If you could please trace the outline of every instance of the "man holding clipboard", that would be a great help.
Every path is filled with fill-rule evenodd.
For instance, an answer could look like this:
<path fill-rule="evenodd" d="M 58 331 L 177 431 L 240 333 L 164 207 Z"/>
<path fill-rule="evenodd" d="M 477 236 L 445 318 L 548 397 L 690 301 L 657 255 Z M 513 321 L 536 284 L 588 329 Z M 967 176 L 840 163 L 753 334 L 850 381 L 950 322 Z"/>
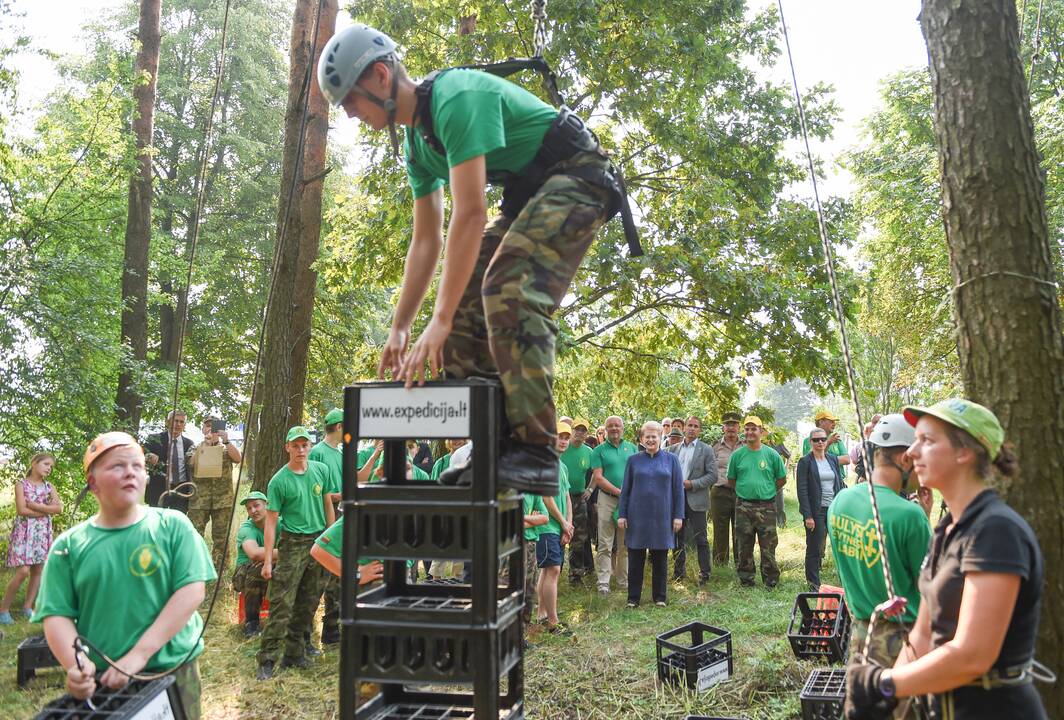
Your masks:
<path fill-rule="evenodd" d="M 188 516 L 198 534 L 204 534 L 208 520 L 211 520 L 212 558 L 216 571 L 221 577 L 223 555 L 229 539 L 229 522 L 234 490 L 232 474 L 233 464 L 240 462 L 241 453 L 229 439 L 224 421 L 208 416 L 201 422 L 204 441 L 190 450 L 187 459 L 196 490 L 190 501 Z"/>

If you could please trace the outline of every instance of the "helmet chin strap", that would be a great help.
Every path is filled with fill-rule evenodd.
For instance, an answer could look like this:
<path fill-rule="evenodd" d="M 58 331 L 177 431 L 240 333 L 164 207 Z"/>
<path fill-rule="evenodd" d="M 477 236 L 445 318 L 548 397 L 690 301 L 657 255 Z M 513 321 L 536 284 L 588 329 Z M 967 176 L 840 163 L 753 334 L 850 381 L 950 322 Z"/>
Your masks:
<path fill-rule="evenodd" d="M 384 100 L 356 84 L 352 89 L 365 97 L 375 104 L 384 109 L 387 114 L 388 129 L 393 152 L 397 160 L 401 161 L 398 134 L 396 127 L 398 78 L 394 70 L 394 66 L 390 66 L 392 71 L 391 76 L 390 97 Z"/>

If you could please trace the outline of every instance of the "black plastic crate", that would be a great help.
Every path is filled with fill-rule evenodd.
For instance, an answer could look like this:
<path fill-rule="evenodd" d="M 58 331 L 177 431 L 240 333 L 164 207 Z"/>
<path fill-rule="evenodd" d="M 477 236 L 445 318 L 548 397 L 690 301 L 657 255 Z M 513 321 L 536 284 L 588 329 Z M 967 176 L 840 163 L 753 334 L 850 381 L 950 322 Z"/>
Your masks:
<path fill-rule="evenodd" d="M 372 716 L 372 720 L 471 720 L 474 716 L 474 709 L 467 707 L 400 703 L 383 708 Z"/>
<path fill-rule="evenodd" d="M 846 673 L 845 669 L 813 669 L 810 674 L 800 694 L 803 720 L 837 720 L 842 717 L 845 692 Z"/>
<path fill-rule="evenodd" d="M 705 690 L 731 677 L 734 671 L 731 634 L 726 630 L 696 621 L 657 636 L 656 644 L 658 675 L 660 681 L 681 685 L 694 690 Z M 688 636 L 690 641 L 684 643 L 683 638 Z"/>
<path fill-rule="evenodd" d="M 478 687 L 475 696 L 468 691 L 452 692 L 443 692 L 418 688 L 413 686 L 383 685 L 378 693 L 360 706 L 354 714 L 354 720 L 472 720 L 478 717 L 500 720 L 524 720 L 523 694 L 518 680 L 517 686 L 511 685 L 505 692 L 495 683 L 492 688 Z M 480 706 L 482 715 L 478 715 L 476 706 Z M 511 673 L 511 681 L 518 677 Z"/>
<path fill-rule="evenodd" d="M 473 625 L 473 609 L 472 588 L 470 584 L 443 582 L 428 582 L 401 586 L 394 589 L 388 585 L 384 584 L 360 594 L 357 599 L 356 614 L 357 622 L 450 624 L 465 626 Z M 523 604 L 523 588 L 496 587 L 496 607 L 485 617 L 490 623 L 520 611 Z"/>
<path fill-rule="evenodd" d="M 61 666 L 52 653 L 43 635 L 26 637 L 17 647 L 17 686 L 22 687 L 35 676 L 36 670 L 40 669 Z"/>
<path fill-rule="evenodd" d="M 491 664 L 496 677 L 514 667 L 522 659 L 522 632 L 519 605 L 500 618 L 499 624 L 476 626 L 445 623 L 403 623 L 399 614 L 391 621 L 364 622 L 360 619 L 346 629 L 355 636 L 354 676 L 365 682 L 470 683 Z"/>
<path fill-rule="evenodd" d="M 833 593 L 800 593 L 796 598 L 788 631 L 788 638 L 796 658 L 823 660 L 833 663 L 842 663 L 846 661 L 851 629 L 851 619 L 844 599 L 841 595 Z"/>
<path fill-rule="evenodd" d="M 352 511 L 358 534 L 361 556 L 389 559 L 469 560 L 472 556 L 474 534 L 490 527 L 495 514 L 495 541 L 497 557 L 501 558 L 522 550 L 523 530 L 523 511 L 519 495 L 512 496 L 484 505 L 471 505 L 469 501 L 426 504 L 419 500 L 359 501 Z"/>
<path fill-rule="evenodd" d="M 96 710 L 91 710 L 85 701 L 77 700 L 67 695 L 46 705 L 34 720 L 123 720 L 137 718 L 172 718 L 176 720 L 188 720 L 178 693 L 173 674 L 160 679 L 149 681 L 134 681 L 121 690 L 114 691 L 101 689 L 91 698 Z M 168 707 L 171 714 L 165 714 Z"/>

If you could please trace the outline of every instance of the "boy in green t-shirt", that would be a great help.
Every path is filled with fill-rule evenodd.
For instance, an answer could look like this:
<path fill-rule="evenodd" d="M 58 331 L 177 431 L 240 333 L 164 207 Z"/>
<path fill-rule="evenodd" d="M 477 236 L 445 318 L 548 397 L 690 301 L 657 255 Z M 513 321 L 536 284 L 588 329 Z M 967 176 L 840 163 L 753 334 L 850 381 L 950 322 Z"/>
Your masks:
<path fill-rule="evenodd" d="M 321 534 L 316 540 L 310 551 L 310 556 L 334 577 L 340 577 L 342 568 L 344 516 L 343 516 Z M 383 570 L 383 564 L 378 560 L 368 560 L 359 558 L 358 581 L 359 586 L 373 582 L 382 578 Z"/>
<path fill-rule="evenodd" d="M 260 633 L 260 618 L 262 602 L 268 589 L 268 582 L 261 575 L 265 551 L 263 529 L 266 516 L 267 498 L 262 492 L 253 491 L 240 501 L 245 508 L 249 517 L 238 528 L 236 539 L 237 549 L 235 567 L 231 582 L 233 590 L 238 593 L 243 593 L 245 614 L 244 631 L 245 637 L 253 637 Z M 277 561 L 277 550 L 273 549 L 273 562 Z"/>
<path fill-rule="evenodd" d="M 564 546 L 570 542 L 573 534 L 572 511 L 569 495 L 568 471 L 563 462 L 559 469 L 559 493 L 555 498 L 542 498 L 550 516 L 548 523 L 540 527 L 536 548 L 537 567 L 541 570 L 537 588 L 538 609 L 537 620 L 546 623 L 549 633 L 569 633 L 568 629 L 559 624 L 557 612 L 557 588 L 564 560 Z M 556 447 L 560 454 L 567 448 L 572 434 L 571 427 L 566 423 L 558 423 Z"/>
<path fill-rule="evenodd" d="M 919 488 L 917 492 L 923 508 L 898 494 L 907 489 L 914 462 L 905 452 L 915 440 L 915 430 L 900 413 L 882 416 L 867 440 L 874 449 L 871 485 L 863 483 L 841 491 L 828 508 L 828 532 L 836 564 L 853 620 L 849 657 L 849 664 L 871 662 L 883 667 L 892 667 L 902 649 L 919 610 L 920 596 L 917 580 L 931 540 L 929 517 L 931 505 L 931 489 Z M 867 658 L 863 657 L 870 618 L 875 607 L 888 599 L 879 540 L 873 526 L 870 491 L 875 491 L 895 592 L 908 601 L 900 617 L 877 619 Z"/>
<path fill-rule="evenodd" d="M 549 520 L 547 509 L 541 496 L 524 493 L 523 498 L 524 556 L 525 560 L 524 605 L 522 616 L 525 623 L 531 622 L 536 593 L 537 566 L 536 561 L 536 548 L 540 528 L 545 525 Z"/>
<path fill-rule="evenodd" d="M 305 427 L 295 426 L 287 432 L 285 447 L 289 460 L 271 479 L 267 487 L 267 515 L 264 528 L 264 556 L 262 576 L 269 581 L 270 614 L 263 629 L 259 652 L 257 678 L 261 681 L 272 677 L 277 656 L 284 646 L 281 667 L 309 667 L 308 654 L 321 654 L 307 639 L 306 633 L 320 599 L 322 575 L 317 564 L 312 562 L 309 553 L 314 541 L 326 527 L 324 491 L 332 484 L 327 465 L 309 459 L 311 436 Z M 272 557 L 275 544 L 278 549 L 278 564 L 275 572 Z"/>
<path fill-rule="evenodd" d="M 66 670 L 66 690 L 76 699 L 90 698 L 97 690 L 96 669 L 104 665 L 102 654 L 114 659 L 114 666 L 107 668 L 98 682 L 107 688 L 121 689 L 131 681 L 127 674 L 174 671 L 186 718 L 200 719 L 198 656 L 202 653 L 202 620 L 196 611 L 205 597 L 205 583 L 218 577 L 204 542 L 184 513 L 141 505 L 147 481 L 143 449 L 129 434 L 111 431 L 95 438 L 82 459 L 89 489 L 99 502 L 99 513 L 60 535 L 52 546 L 43 571 L 42 582 L 33 622 L 43 622 L 45 637 L 54 656 Z M 74 650 L 77 637 L 88 645 L 88 655 Z"/>
<path fill-rule="evenodd" d="M 410 384 L 443 371 L 455 379 L 488 373 L 498 376 L 504 388 L 505 408 L 511 436 L 498 462 L 498 479 L 505 485 L 544 496 L 557 495 L 558 463 L 553 444 L 556 419 L 552 388 L 557 327 L 551 321 L 599 227 L 622 206 L 623 195 L 609 159 L 583 122 L 566 110 L 564 116 L 523 88 L 486 72 L 464 69 L 442 70 L 422 96 L 395 55 L 396 43 L 378 30 L 356 23 L 329 39 L 318 66 L 318 85 L 330 102 L 377 131 L 388 127 L 396 156 L 400 153 L 396 125 L 407 126 L 405 149 L 407 176 L 413 192 L 413 230 L 400 297 L 377 371 Z M 411 343 L 411 329 L 442 255 L 443 265 L 432 318 L 417 341 Z M 505 183 L 501 213 L 488 222 L 486 183 Z M 443 233 L 443 186 L 449 183 L 452 201 L 446 243 Z"/>
<path fill-rule="evenodd" d="M 329 470 L 330 482 L 323 494 L 325 501 L 326 527 L 336 522 L 338 505 L 342 499 L 342 465 L 343 409 L 335 408 L 327 412 L 324 423 L 325 437 L 311 449 L 309 459 L 325 464 Z M 336 581 L 330 576 L 323 578 L 323 608 L 321 640 L 323 646 L 337 644 L 340 639 L 339 624 L 339 600 Z"/>

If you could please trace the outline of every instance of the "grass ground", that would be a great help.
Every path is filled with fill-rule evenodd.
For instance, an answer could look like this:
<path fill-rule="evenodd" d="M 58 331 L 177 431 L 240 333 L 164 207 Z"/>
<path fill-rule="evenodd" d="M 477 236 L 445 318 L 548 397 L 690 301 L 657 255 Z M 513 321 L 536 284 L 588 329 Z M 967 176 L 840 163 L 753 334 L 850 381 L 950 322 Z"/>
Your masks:
<path fill-rule="evenodd" d="M 800 717 L 799 691 L 813 664 L 794 659 L 785 634 L 796 594 L 804 590 L 804 535 L 794 497 L 787 498 L 788 527 L 781 532 L 777 555 L 783 578 L 777 589 L 739 587 L 733 567 L 715 568 L 708 586 L 700 589 L 694 581 L 698 565 L 689 554 L 687 582 L 670 584 L 668 608 L 657 608 L 647 602 L 638 610 L 626 610 L 623 591 L 600 596 L 592 583 L 574 589 L 563 579 L 559 603 L 563 620 L 576 632 L 570 639 L 531 632 L 532 647 L 525 659 L 525 701 L 530 720 L 649 720 L 684 718 L 687 714 L 744 717 L 754 720 L 780 720 Z M 254 681 L 257 640 L 246 641 L 236 625 L 236 597 L 223 590 L 206 632 L 206 649 L 199 662 L 203 680 L 203 704 L 205 720 L 322 720 L 337 717 L 338 650 L 330 649 L 307 670 L 287 670 L 265 684 Z M 736 670 L 732 679 L 700 694 L 656 684 L 655 636 L 697 619 L 732 632 Z M 62 676 L 59 670 L 43 671 L 21 691 L 15 684 L 16 647 L 23 638 L 40 632 L 40 626 L 20 622 L 4 629 L 0 647 L 0 718 L 32 718 L 44 703 L 62 694 Z M 828 551 L 823 576 L 825 582 L 838 585 L 831 556 Z M 6 584 L 10 573 L 0 571 L 0 583 Z M 649 572 L 643 601 L 649 601 Z"/>

